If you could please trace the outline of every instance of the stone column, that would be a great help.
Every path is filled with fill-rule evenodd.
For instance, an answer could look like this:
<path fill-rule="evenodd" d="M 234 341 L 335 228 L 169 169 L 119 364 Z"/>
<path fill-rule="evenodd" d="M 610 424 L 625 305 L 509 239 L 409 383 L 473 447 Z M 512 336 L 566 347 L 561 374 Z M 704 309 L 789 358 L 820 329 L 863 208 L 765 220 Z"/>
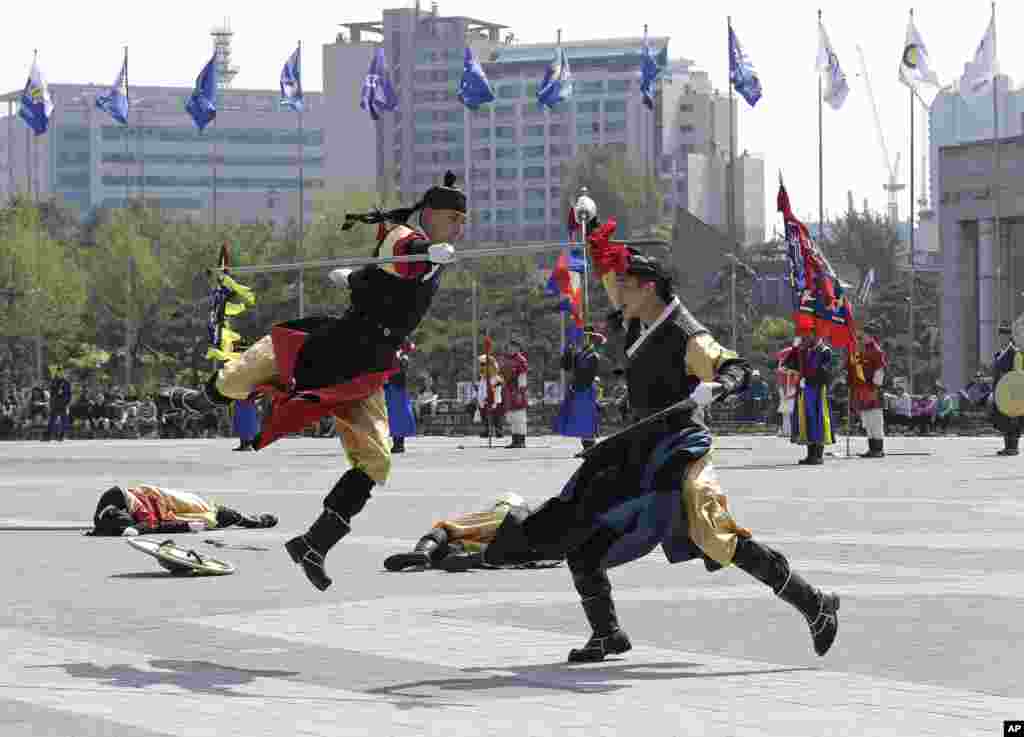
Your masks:
<path fill-rule="evenodd" d="M 990 364 L 997 346 L 998 316 L 996 310 L 997 287 L 996 276 L 997 261 L 999 254 L 995 238 L 995 220 L 991 218 L 979 219 L 978 238 L 978 321 L 979 331 L 978 358 L 980 364 Z"/>
<path fill-rule="evenodd" d="M 961 387 L 966 384 L 967 362 L 973 363 L 974 356 L 966 356 L 966 331 L 974 329 L 974 320 L 967 321 L 964 316 L 976 308 L 976 304 L 965 295 L 963 286 L 968 275 L 964 274 L 963 264 L 964 234 L 962 224 L 943 213 L 939 223 L 941 252 L 943 259 L 943 292 L 941 308 L 941 318 L 943 333 L 943 354 L 942 377 L 946 387 Z"/>

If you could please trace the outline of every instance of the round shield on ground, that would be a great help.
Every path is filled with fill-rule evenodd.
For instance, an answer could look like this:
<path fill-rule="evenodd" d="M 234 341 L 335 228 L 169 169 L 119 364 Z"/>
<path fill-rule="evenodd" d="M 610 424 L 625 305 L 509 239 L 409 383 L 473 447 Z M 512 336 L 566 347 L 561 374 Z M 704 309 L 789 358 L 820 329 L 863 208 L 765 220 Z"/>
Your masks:
<path fill-rule="evenodd" d="M 1013 418 L 1024 416 L 1024 372 L 1014 370 L 1004 375 L 997 384 L 995 391 L 995 404 L 998 411 L 1005 416 Z"/>
<path fill-rule="evenodd" d="M 154 557 L 160 565 L 173 574 L 182 575 L 228 575 L 234 573 L 236 569 L 232 564 L 200 554 L 193 550 L 186 550 L 177 546 L 171 539 L 160 543 L 144 540 L 128 539 L 127 543 L 134 548 Z"/>

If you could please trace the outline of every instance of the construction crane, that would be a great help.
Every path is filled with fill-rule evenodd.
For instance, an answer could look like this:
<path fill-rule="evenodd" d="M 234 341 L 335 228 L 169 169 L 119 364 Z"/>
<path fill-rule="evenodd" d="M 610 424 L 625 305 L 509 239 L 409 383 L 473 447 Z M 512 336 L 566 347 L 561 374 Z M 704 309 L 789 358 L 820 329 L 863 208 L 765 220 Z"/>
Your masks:
<path fill-rule="evenodd" d="M 887 209 L 889 221 L 894 227 L 898 225 L 898 206 L 897 193 L 905 189 L 905 185 L 899 181 L 900 157 L 900 152 L 897 152 L 894 163 L 890 158 L 884 135 L 876 102 L 870 81 L 862 48 L 858 43 L 857 48 L 860 59 L 862 74 L 864 78 L 873 112 L 878 139 L 883 155 L 883 164 L 889 176 L 888 182 L 882 187 L 888 194 L 888 202 Z"/>

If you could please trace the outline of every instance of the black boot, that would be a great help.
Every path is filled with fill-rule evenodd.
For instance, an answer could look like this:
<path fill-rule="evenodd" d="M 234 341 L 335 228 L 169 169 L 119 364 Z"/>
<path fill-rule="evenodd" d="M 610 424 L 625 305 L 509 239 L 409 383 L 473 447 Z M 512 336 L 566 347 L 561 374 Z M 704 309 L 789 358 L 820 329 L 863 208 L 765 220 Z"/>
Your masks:
<path fill-rule="evenodd" d="M 261 514 L 256 516 L 248 515 L 226 507 L 219 507 L 216 514 L 218 529 L 230 527 L 235 525 L 245 529 L 268 529 L 274 527 L 278 524 L 278 519 L 273 514 Z"/>
<path fill-rule="evenodd" d="M 405 453 L 404 437 L 398 437 L 392 436 L 392 443 L 391 454 Z"/>
<path fill-rule="evenodd" d="M 808 445 L 808 454 L 806 458 L 799 461 L 800 465 L 822 465 L 824 462 L 824 445 L 818 444 Z"/>
<path fill-rule="evenodd" d="M 1020 434 L 1009 433 L 1004 435 L 1004 450 L 998 451 L 997 455 L 1004 456 L 1015 456 L 1019 455 L 1019 446 Z"/>
<path fill-rule="evenodd" d="M 833 593 L 827 594 L 807 583 L 800 574 L 793 572 L 786 558 L 780 553 L 750 538 L 739 538 L 733 560 L 737 566 L 771 588 L 775 594 L 801 612 L 808 623 L 815 651 L 819 656 L 823 656 L 833 644 L 838 632 L 838 611 L 840 607 L 840 597 Z"/>
<path fill-rule="evenodd" d="M 576 663 L 601 662 L 608 654 L 621 654 L 631 649 L 629 638 L 619 625 L 611 592 L 611 585 L 606 572 L 597 560 L 608 545 L 599 532 L 592 540 L 572 552 L 568 557 L 568 564 L 573 576 L 573 583 L 581 598 L 581 603 L 592 630 L 591 636 L 582 648 L 570 650 L 567 662 Z"/>
<path fill-rule="evenodd" d="M 512 434 L 512 441 L 505 449 L 521 449 L 526 448 L 525 439 L 526 435 Z"/>
<path fill-rule="evenodd" d="M 611 594 L 605 594 L 592 597 L 581 602 L 592 629 L 592 635 L 582 648 L 569 650 L 568 663 L 587 663 L 603 661 L 607 655 L 621 654 L 631 650 L 631 643 L 626 633 L 619 627 Z"/>
<path fill-rule="evenodd" d="M 384 563 L 384 567 L 389 571 L 399 571 L 409 568 L 432 568 L 435 562 L 443 558 L 447 551 L 447 532 L 439 528 L 435 528 L 417 542 L 412 552 L 395 554 L 387 558 Z"/>
<path fill-rule="evenodd" d="M 864 458 L 880 458 L 885 457 L 883 440 L 879 439 L 868 439 L 869 450 L 865 453 L 859 455 Z"/>
<path fill-rule="evenodd" d="M 324 570 L 324 559 L 328 551 L 351 531 L 350 521 L 363 508 L 370 497 L 370 492 L 375 482 L 360 469 L 351 469 L 344 474 L 324 500 L 324 510 L 306 533 L 287 541 L 285 547 L 293 561 L 301 566 L 307 577 L 316 588 L 323 591 L 333 583 Z"/>

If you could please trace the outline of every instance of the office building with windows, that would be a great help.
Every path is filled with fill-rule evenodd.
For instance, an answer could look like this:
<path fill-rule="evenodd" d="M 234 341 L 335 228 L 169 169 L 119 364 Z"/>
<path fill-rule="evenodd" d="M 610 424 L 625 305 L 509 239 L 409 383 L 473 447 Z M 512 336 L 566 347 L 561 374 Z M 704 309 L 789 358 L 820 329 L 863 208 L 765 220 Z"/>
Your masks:
<path fill-rule="evenodd" d="M 415 9 L 384 10 L 381 22 L 346 23 L 348 38 L 339 42 L 356 48 L 350 54 L 370 58 L 366 49 L 383 44 L 401 101 L 399 112 L 383 115 L 377 126 L 377 173 L 381 189 L 397 190 L 410 202 L 450 169 L 459 174 L 473 209 L 469 237 L 476 241 L 504 241 L 564 237 L 561 168 L 588 145 L 619 149 L 638 165 L 655 172 L 661 145 L 659 115 L 643 107 L 638 87 L 642 38 L 563 42 L 575 82 L 573 98 L 548 111 L 538 105 L 536 90 L 555 52 L 555 44 L 518 44 L 502 24 L 464 17 L 440 17 L 435 6 L 429 14 Z M 467 110 L 456 97 L 467 44 L 482 63 L 498 99 L 476 111 Z M 649 41 L 655 54 L 665 48 L 669 39 L 660 36 Z"/>
<path fill-rule="evenodd" d="M 380 190 L 403 192 L 403 201 L 411 201 L 452 168 L 467 189 L 473 211 L 469 236 L 474 240 L 503 242 L 564 236 L 562 166 L 592 145 L 619 150 L 640 170 L 654 174 L 661 182 L 667 218 L 679 206 L 719 227 L 726 222 L 723 187 L 706 185 L 706 162 L 729 152 L 729 99 L 713 89 L 707 75 L 685 59 L 671 61 L 658 86 L 654 112 L 643 106 L 639 88 L 642 37 L 562 42 L 575 80 L 573 98 L 548 111 L 536 102 L 537 87 L 555 53 L 556 43 L 523 44 L 501 24 L 473 18 L 440 16 L 436 4 L 429 13 L 415 8 L 385 10 L 380 21 L 341 24 L 347 31 L 325 55 L 325 80 L 334 77 L 355 90 L 375 47 L 383 45 L 400 99 L 400 111 L 383 115 L 376 125 L 376 173 Z M 744 241 L 762 239 L 764 218 L 762 165 L 737 168 L 744 178 L 738 187 L 738 235 Z M 476 111 L 467 111 L 456 97 L 467 44 L 482 63 L 498 99 Z M 655 55 L 667 51 L 668 37 L 652 37 L 649 42 Z M 328 130 L 329 183 L 335 175 L 332 135 Z M 369 165 L 361 148 L 351 169 L 365 170 Z M 324 81 L 328 105 L 334 105 L 334 92 Z M 755 201 L 760 190 L 762 203 L 744 209 L 739 203 Z"/>
<path fill-rule="evenodd" d="M 312 200 L 324 186 L 324 107 L 321 93 L 306 93 L 301 136 L 298 115 L 280 104 L 278 91 L 229 89 L 219 90 L 217 119 L 200 133 L 184 108 L 191 88 L 131 87 L 132 103 L 128 125 L 122 125 L 95 107 L 95 97 L 108 91 L 104 85 L 52 84 L 50 90 L 55 107 L 48 132 L 36 138 L 16 114 L 20 90 L 5 96 L 7 118 L 0 121 L 0 160 L 6 168 L 0 174 L 0 189 L 5 197 L 22 192 L 41 199 L 54 196 L 87 218 L 98 209 L 122 207 L 128 199 L 141 198 L 173 215 L 211 222 L 248 222 L 272 220 L 279 225 L 298 218 L 299 160 L 301 155 L 306 220 L 312 218 Z"/>

